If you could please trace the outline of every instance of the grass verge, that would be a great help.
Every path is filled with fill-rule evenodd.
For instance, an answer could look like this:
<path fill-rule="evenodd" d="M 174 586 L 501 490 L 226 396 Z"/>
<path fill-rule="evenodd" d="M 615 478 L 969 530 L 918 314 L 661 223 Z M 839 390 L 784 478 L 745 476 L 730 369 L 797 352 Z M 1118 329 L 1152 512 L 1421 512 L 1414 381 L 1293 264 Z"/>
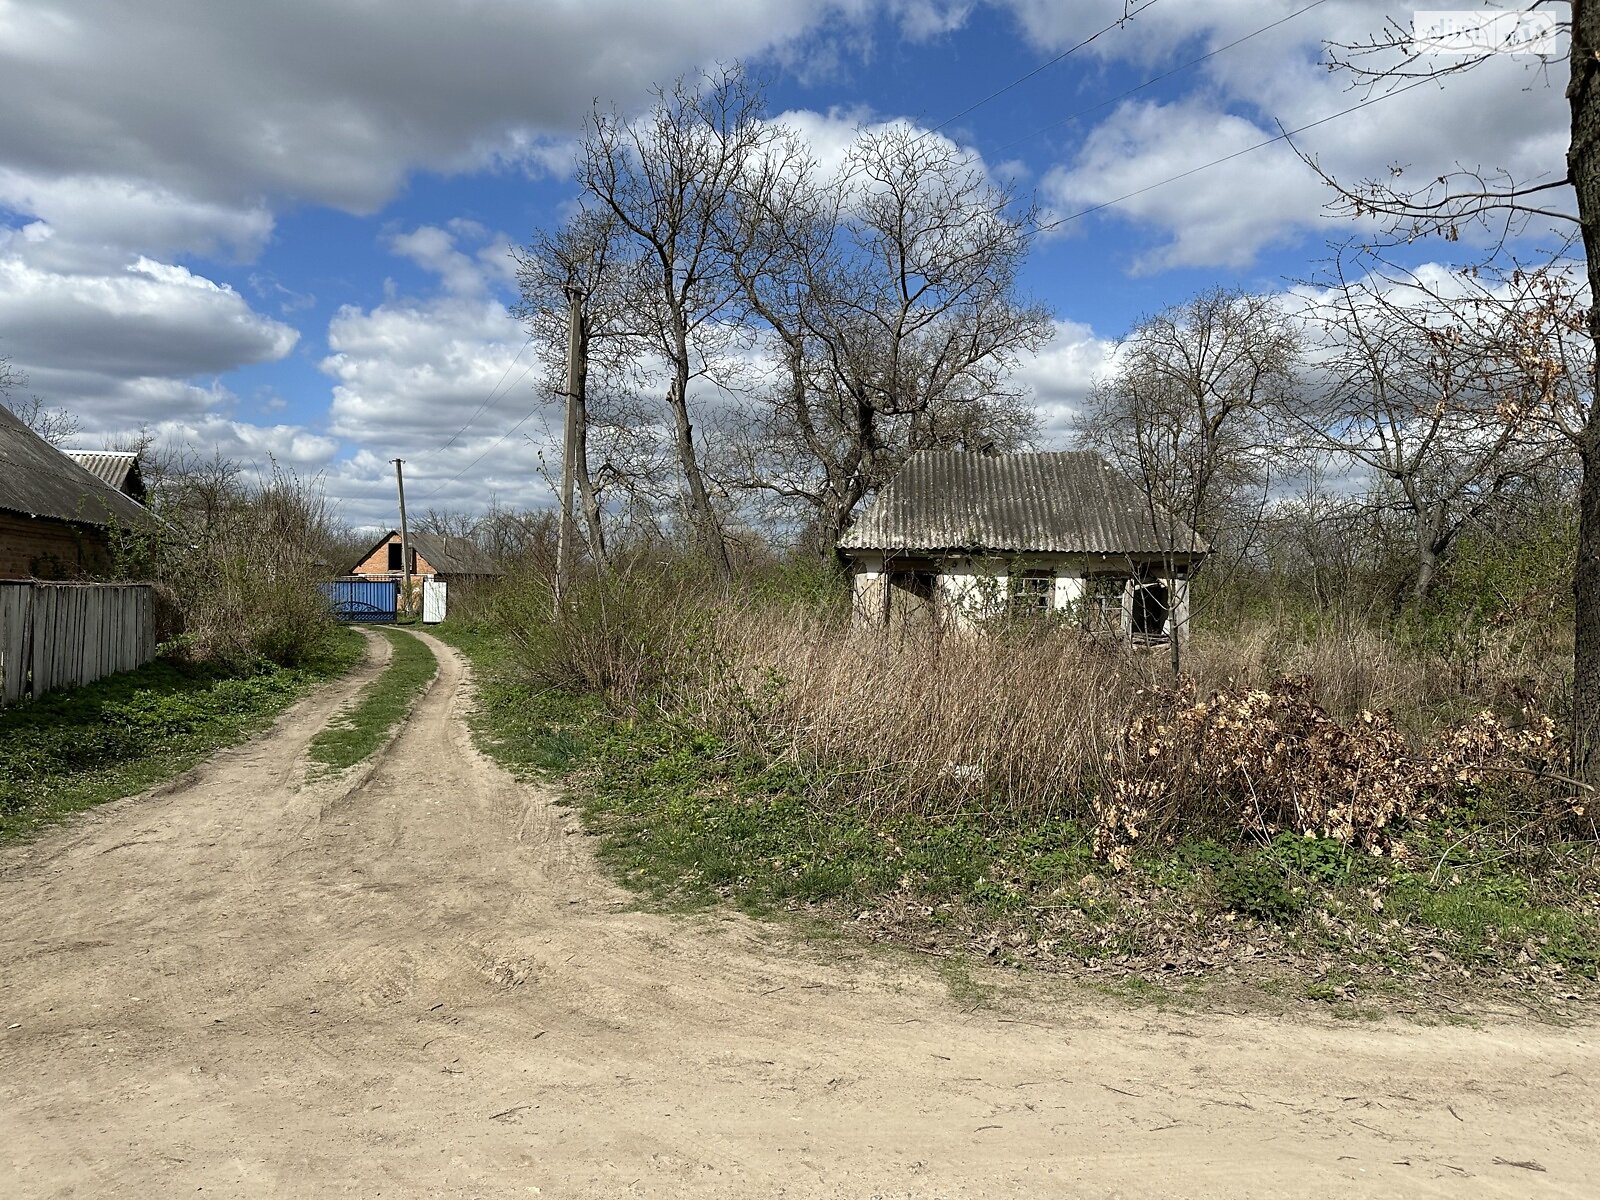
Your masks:
<path fill-rule="evenodd" d="M 437 661 L 431 649 L 419 638 L 386 630 L 382 633 L 393 645 L 393 653 L 383 672 L 363 689 L 354 704 L 340 713 L 313 739 L 308 750 L 312 762 L 329 771 L 343 770 L 367 758 L 383 744 L 392 729 L 403 719 L 422 690 L 437 672 Z"/>
<path fill-rule="evenodd" d="M 354 632 L 339 630 L 329 636 L 322 652 L 295 669 L 259 665 L 246 670 L 191 664 L 165 656 L 144 667 L 0 711 L 0 841 L 11 840 L 74 812 L 136 793 L 176 776 L 219 748 L 238 743 L 267 727 L 284 708 L 314 687 L 347 672 L 363 657 L 364 643 Z"/>
<path fill-rule="evenodd" d="M 747 911 L 807 910 L 838 919 L 874 939 L 1022 968 L 1081 974 L 1133 996 L 1187 997 L 1206 980 L 1236 980 L 1352 1018 L 1371 1014 L 1370 1001 L 1400 1007 L 1426 996 L 1490 990 L 1540 1001 L 1600 998 L 1600 865 L 1590 844 L 1545 844 L 1536 861 L 1513 851 L 1464 811 L 1410 833 L 1405 861 L 1363 855 L 1338 842 L 1281 835 L 1268 845 L 1238 846 L 1196 838 L 1144 848 L 1127 871 L 1114 872 L 1094 857 L 1090 829 L 1066 818 L 874 816 L 838 802 L 846 781 L 792 763 L 745 754 L 721 738 L 670 719 L 618 720 L 595 698 L 524 687 L 506 671 L 504 649 L 489 630 L 445 627 L 442 633 L 476 665 L 480 700 L 474 727 L 484 751 L 524 776 L 563 774 L 605 866 L 660 907 L 681 909 L 728 901 Z"/>

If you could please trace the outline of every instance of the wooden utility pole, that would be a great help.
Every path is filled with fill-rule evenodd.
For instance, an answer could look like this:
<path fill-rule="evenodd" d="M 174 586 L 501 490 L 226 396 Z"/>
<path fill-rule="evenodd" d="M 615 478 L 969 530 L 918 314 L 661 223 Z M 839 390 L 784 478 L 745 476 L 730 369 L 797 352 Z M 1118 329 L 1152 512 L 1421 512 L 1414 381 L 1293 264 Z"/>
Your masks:
<path fill-rule="evenodd" d="M 412 581 L 411 560 L 403 480 L 403 459 L 396 458 L 393 462 L 396 468 L 396 472 L 401 534 L 403 582 L 400 607 L 402 612 L 407 611 L 410 602 Z"/>
<path fill-rule="evenodd" d="M 566 293 L 569 302 L 568 357 L 562 475 L 560 489 L 560 512 L 554 597 L 558 605 L 567 593 L 571 581 L 574 537 L 573 495 L 577 433 L 578 393 L 583 373 L 582 291 L 575 286 L 567 286 Z"/>

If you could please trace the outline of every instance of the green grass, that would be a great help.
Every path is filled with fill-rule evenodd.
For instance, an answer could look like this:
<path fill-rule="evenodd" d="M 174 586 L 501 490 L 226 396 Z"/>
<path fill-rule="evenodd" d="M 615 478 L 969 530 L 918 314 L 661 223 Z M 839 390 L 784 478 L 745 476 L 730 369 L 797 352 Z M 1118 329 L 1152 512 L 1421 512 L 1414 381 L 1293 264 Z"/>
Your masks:
<path fill-rule="evenodd" d="M 437 672 L 437 662 L 431 649 L 417 637 L 385 630 L 382 634 L 392 643 L 393 653 L 383 672 L 363 689 L 354 704 L 339 714 L 312 741 L 308 752 L 312 761 L 329 771 L 343 770 L 367 758 L 384 743 L 392 729 L 403 719 L 422 690 Z"/>
<path fill-rule="evenodd" d="M 342 629 L 331 635 L 322 655 L 293 670 L 262 664 L 248 670 L 190 664 L 165 656 L 142 668 L 0 710 L 0 841 L 14 839 L 76 811 L 142 791 L 181 773 L 217 749 L 237 743 L 264 729 L 284 708 L 316 685 L 348 672 L 362 657 L 364 644 L 356 634 Z"/>
<path fill-rule="evenodd" d="M 1489 826 L 1481 851 L 1451 821 L 1435 835 L 1408 834 L 1416 869 L 1327 840 L 1281 835 L 1268 846 L 1247 846 L 1200 839 L 1145 847 L 1129 872 L 1118 876 L 1093 857 L 1090 829 L 1074 819 L 1036 817 L 876 818 L 837 800 L 848 790 L 816 768 L 745 754 L 712 734 L 668 718 L 620 720 L 597 699 L 519 685 L 492 629 L 446 625 L 440 633 L 468 655 L 477 667 L 480 705 L 473 721 L 481 746 L 515 773 L 546 778 L 563 773 L 604 866 L 655 904 L 675 910 L 728 901 L 755 914 L 807 905 L 917 907 L 927 927 L 961 936 L 983 928 L 1050 940 L 1066 955 L 1103 962 L 1162 961 L 1167 954 L 1213 956 L 1204 945 L 1259 927 L 1313 959 L 1329 955 L 1380 980 L 1438 966 L 1430 950 L 1471 969 L 1543 962 L 1593 980 L 1600 964 L 1600 913 L 1593 902 L 1594 847 L 1570 846 L 1571 877 L 1536 860 L 1507 854 Z M 1304 997 L 1332 1003 L 1334 990 L 1324 979 Z M 1347 998 L 1335 1004 L 1340 1016 L 1366 1014 Z M 1139 978 L 1127 990 L 1165 987 Z M 1451 870 L 1431 870 L 1444 855 Z"/>

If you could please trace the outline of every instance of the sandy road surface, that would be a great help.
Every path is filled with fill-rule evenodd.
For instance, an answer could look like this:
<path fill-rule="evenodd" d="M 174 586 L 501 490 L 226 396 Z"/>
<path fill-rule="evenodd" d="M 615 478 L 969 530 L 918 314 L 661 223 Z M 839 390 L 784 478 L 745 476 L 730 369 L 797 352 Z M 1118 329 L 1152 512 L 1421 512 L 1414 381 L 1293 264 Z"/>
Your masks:
<path fill-rule="evenodd" d="M 963 1012 L 929 968 L 783 944 L 784 934 L 734 918 L 674 919 L 629 911 L 626 897 L 595 873 L 573 819 L 475 753 L 461 719 L 467 680 L 460 658 L 439 644 L 441 675 L 369 779 L 305 785 L 306 742 L 360 681 L 352 679 L 300 704 L 267 737 L 218 757 L 168 793 L 112 805 L 0 857 L 0 1196 L 712 1196 L 717 1197 L 1600 1196 L 1600 1058 L 1592 1030 L 1308 1026 L 1253 1017 L 1154 1015 L 1079 996 L 1042 1008 Z"/>

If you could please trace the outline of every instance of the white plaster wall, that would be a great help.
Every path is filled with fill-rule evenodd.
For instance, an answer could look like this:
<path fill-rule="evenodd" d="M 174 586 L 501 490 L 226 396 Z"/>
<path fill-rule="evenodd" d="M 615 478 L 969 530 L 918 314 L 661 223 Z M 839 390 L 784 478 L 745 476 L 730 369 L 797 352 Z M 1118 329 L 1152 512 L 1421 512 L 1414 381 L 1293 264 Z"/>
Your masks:
<path fill-rule="evenodd" d="M 887 579 L 882 569 L 882 557 L 864 557 L 856 560 L 852 579 L 853 615 L 858 623 L 881 623 L 886 619 L 887 599 L 886 593 Z"/>

